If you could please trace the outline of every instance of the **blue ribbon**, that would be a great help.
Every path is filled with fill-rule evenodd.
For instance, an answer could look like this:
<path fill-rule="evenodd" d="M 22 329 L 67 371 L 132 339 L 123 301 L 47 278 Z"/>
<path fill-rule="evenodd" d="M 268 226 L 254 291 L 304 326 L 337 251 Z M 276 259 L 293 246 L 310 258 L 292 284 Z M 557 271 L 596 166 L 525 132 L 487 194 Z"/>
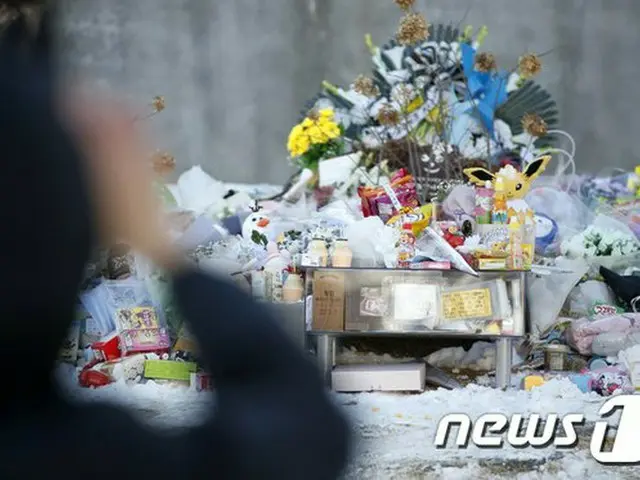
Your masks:
<path fill-rule="evenodd" d="M 507 100 L 507 93 L 506 89 L 509 74 L 505 71 L 497 73 L 481 72 L 475 70 L 475 60 L 476 50 L 468 44 L 464 43 L 461 45 L 462 55 L 462 63 L 463 71 L 467 79 L 468 95 L 468 99 L 473 101 L 472 109 L 475 114 L 479 116 L 483 124 L 493 138 L 494 132 L 493 124 L 494 120 L 495 110 Z"/>

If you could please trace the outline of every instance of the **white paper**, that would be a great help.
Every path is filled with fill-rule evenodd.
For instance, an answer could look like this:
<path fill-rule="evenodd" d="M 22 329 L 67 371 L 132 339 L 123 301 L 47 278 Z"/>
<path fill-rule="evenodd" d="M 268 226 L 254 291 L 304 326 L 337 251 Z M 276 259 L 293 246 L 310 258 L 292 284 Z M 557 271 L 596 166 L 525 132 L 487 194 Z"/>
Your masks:
<path fill-rule="evenodd" d="M 438 294 L 438 287 L 434 285 L 422 284 L 397 284 L 393 286 L 394 321 L 405 321 L 426 320 L 433 323 L 437 316 Z M 429 328 L 433 328 L 433 325 L 428 325 Z"/>
<path fill-rule="evenodd" d="M 357 152 L 357 153 L 320 161 L 318 165 L 319 179 L 319 187 L 326 187 L 340 184 L 349 179 L 353 172 L 359 164 L 361 159 L 361 152 Z"/>

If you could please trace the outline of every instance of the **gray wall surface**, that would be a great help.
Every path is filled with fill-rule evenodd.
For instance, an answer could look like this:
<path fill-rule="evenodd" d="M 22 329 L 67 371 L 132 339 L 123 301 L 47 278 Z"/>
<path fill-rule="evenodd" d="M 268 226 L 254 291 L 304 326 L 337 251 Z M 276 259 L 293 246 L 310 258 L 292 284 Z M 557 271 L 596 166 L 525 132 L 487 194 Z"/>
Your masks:
<path fill-rule="evenodd" d="M 380 45 L 394 34 L 400 13 L 392 0 L 63 0 L 66 27 L 64 57 L 68 66 L 123 94 L 135 104 L 143 106 L 153 95 L 166 95 L 167 111 L 154 119 L 151 126 L 158 148 L 169 150 L 176 156 L 180 170 L 199 164 L 217 178 L 229 181 L 282 183 L 291 170 L 286 159 L 285 140 L 305 101 L 314 95 L 323 79 L 347 86 L 359 73 L 368 73 L 372 65 L 362 39 L 367 32 Z M 552 52 L 543 57 L 544 71 L 537 80 L 553 94 L 560 107 L 562 127 L 574 136 L 578 144 L 577 162 L 579 170 L 597 172 L 608 166 L 631 167 L 638 163 L 635 140 L 640 119 L 640 64 L 636 50 L 640 45 L 640 0 L 416 0 L 429 22 L 459 23 L 468 11 L 464 24 L 487 25 L 490 33 L 482 49 L 495 53 L 501 65 L 512 66 L 525 51 Z"/>

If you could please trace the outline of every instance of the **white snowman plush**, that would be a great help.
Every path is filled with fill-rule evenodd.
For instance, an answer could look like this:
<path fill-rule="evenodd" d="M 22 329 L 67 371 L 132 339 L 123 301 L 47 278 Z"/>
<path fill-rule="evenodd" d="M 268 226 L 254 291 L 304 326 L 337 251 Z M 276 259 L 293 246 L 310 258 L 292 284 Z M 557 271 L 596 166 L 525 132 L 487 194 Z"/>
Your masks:
<path fill-rule="evenodd" d="M 242 237 L 246 239 L 252 239 L 253 231 L 257 231 L 260 235 L 265 235 L 265 230 L 270 222 L 269 218 L 265 215 L 260 213 L 261 208 L 256 201 L 256 205 L 252 208 L 251 207 L 252 213 L 244 220 L 242 228 Z"/>

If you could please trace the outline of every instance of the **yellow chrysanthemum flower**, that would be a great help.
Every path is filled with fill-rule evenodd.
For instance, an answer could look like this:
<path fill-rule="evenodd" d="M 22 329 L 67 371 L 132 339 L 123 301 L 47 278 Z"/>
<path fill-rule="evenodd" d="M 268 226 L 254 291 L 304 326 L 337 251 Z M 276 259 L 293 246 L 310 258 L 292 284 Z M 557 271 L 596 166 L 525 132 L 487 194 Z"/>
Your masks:
<path fill-rule="evenodd" d="M 300 135 L 290 146 L 289 152 L 292 156 L 297 157 L 303 155 L 308 151 L 310 146 L 310 142 L 309 138 L 305 135 Z"/>
<path fill-rule="evenodd" d="M 313 144 L 323 144 L 329 141 L 329 138 L 322 127 L 319 123 L 317 123 L 307 129 L 306 133 Z"/>
<path fill-rule="evenodd" d="M 333 123 L 329 124 L 331 125 L 327 125 L 327 127 L 323 130 L 325 134 L 329 139 L 333 139 L 338 138 L 341 134 L 340 128 L 339 128 L 337 124 Z"/>
<path fill-rule="evenodd" d="M 323 109 L 319 111 L 319 115 L 321 119 L 324 118 L 331 120 L 333 120 L 334 116 L 334 112 L 332 109 L 326 108 L 328 109 Z"/>
<path fill-rule="evenodd" d="M 302 155 L 307 152 L 310 146 L 310 141 L 302 125 L 299 124 L 293 127 L 289 135 L 287 144 L 287 148 L 290 154 L 295 157 Z"/>
<path fill-rule="evenodd" d="M 315 122 L 311 119 L 307 117 L 308 118 L 305 118 L 301 124 L 301 125 L 303 128 L 307 128 L 311 127 L 314 123 Z"/>

